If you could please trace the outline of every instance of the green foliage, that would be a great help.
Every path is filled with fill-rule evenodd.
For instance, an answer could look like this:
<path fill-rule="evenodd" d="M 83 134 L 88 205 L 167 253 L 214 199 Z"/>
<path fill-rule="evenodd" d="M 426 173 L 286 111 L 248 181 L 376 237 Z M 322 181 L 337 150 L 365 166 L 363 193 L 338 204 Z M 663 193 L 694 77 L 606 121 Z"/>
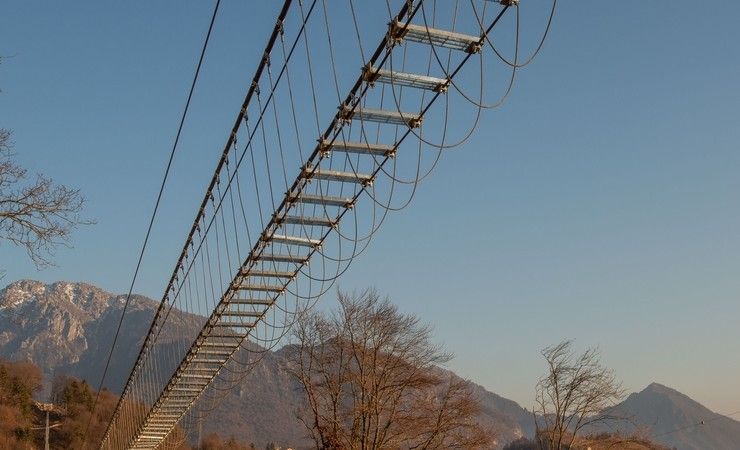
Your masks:
<path fill-rule="evenodd" d="M 92 410 L 94 402 L 94 396 L 91 389 L 86 381 L 79 382 L 74 379 L 70 379 L 68 383 L 64 388 L 62 397 L 65 405 L 69 408 L 78 407 L 82 407 L 90 411 Z"/>

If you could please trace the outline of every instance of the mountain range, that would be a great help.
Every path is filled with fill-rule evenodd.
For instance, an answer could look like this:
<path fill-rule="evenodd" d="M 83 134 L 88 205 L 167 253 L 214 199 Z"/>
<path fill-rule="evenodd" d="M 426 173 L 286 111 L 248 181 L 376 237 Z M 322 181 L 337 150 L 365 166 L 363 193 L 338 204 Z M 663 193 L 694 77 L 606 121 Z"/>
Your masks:
<path fill-rule="evenodd" d="M 609 414 L 627 419 L 618 426 L 621 432 L 627 434 L 643 432 L 653 440 L 669 447 L 683 450 L 740 449 L 740 422 L 712 411 L 678 391 L 657 383 L 652 383 L 639 393 L 632 393 L 620 404 L 610 409 Z"/>
<path fill-rule="evenodd" d="M 31 360 L 43 369 L 48 381 L 59 373 L 89 380 L 96 387 L 101 375 L 126 296 L 111 294 L 90 284 L 58 282 L 51 284 L 24 280 L 12 283 L 0 291 L 0 358 L 8 360 Z M 295 406 L 303 401 L 300 389 L 283 369 L 287 348 L 266 353 L 261 364 L 225 396 L 203 424 L 203 435 L 213 431 L 262 446 L 269 442 L 284 446 L 304 442 L 305 432 L 295 413 Z M 740 422 L 712 412 L 679 392 L 655 383 L 640 392 L 633 394 L 609 412 L 630 418 L 629 425 L 622 425 L 621 431 L 648 430 L 648 435 L 657 442 L 683 450 L 735 450 L 740 448 Z M 142 296 L 132 296 L 105 386 L 113 392 L 119 392 L 136 357 L 157 305 L 155 301 Z M 515 402 L 488 391 L 481 386 L 471 383 L 471 387 L 481 406 L 479 423 L 494 435 L 496 448 L 523 436 L 532 436 L 535 430 L 531 414 Z M 176 343 L 178 337 L 174 335 L 159 337 Z M 185 316 L 184 325 L 196 327 L 196 319 L 189 324 Z"/>

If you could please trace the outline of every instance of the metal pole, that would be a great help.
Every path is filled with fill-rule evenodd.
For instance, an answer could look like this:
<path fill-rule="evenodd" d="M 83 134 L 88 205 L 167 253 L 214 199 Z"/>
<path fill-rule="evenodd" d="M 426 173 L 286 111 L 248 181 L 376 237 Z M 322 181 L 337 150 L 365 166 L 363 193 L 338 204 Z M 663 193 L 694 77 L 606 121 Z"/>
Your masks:
<path fill-rule="evenodd" d="M 47 408 L 46 415 L 45 436 L 45 450 L 50 450 L 49 439 L 49 411 Z"/>

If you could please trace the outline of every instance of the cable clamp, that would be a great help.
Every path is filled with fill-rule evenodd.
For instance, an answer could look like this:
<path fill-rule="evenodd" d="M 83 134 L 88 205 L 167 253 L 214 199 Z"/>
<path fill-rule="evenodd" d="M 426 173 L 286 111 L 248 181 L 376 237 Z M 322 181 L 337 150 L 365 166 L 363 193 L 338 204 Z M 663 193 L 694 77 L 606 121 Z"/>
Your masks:
<path fill-rule="evenodd" d="M 339 111 L 338 118 L 340 124 L 345 124 L 350 123 L 354 114 L 352 103 L 351 101 L 344 103 L 338 107 Z"/>
<path fill-rule="evenodd" d="M 482 51 L 482 43 L 479 41 L 474 41 L 469 44 L 465 50 L 467 53 L 472 54 L 476 54 Z M 501 0 L 503 2 L 508 0 Z M 517 1 L 515 0 L 510 0 L 513 1 Z"/>
<path fill-rule="evenodd" d="M 331 146 L 327 140 L 326 140 L 322 137 L 321 136 L 318 140 L 319 144 L 319 151 L 320 155 L 322 158 L 326 158 L 330 157 L 331 153 Z"/>
<path fill-rule="evenodd" d="M 405 36 L 407 30 L 405 24 L 396 19 L 388 24 L 389 28 L 387 36 L 386 48 L 391 49 L 397 45 L 401 44 Z"/>
<path fill-rule="evenodd" d="M 367 63 L 362 69 L 362 77 L 364 81 L 368 83 L 368 85 L 372 87 L 378 79 L 380 75 L 379 71 L 375 69 L 371 63 Z"/>
<path fill-rule="evenodd" d="M 448 76 L 444 82 L 439 84 L 433 88 L 433 91 L 438 93 L 443 94 L 447 92 L 450 84 L 451 84 L 451 77 Z"/>

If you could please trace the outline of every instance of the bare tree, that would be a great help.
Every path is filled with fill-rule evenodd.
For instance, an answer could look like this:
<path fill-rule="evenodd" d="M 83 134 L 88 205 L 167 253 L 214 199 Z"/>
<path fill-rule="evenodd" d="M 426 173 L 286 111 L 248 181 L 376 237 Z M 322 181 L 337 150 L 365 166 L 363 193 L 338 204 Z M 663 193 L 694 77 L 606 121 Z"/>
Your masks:
<path fill-rule="evenodd" d="M 479 408 L 466 381 L 448 375 L 436 366 L 450 361 L 450 356 L 430 341 L 430 328 L 421 324 L 418 318 L 400 313 L 387 299 L 381 299 L 375 290 L 368 290 L 358 295 L 339 294 L 339 310 L 331 314 L 306 313 L 296 326 L 294 333 L 297 343 L 290 356 L 288 369 L 306 393 L 307 408 L 298 415 L 318 449 L 390 449 L 403 448 L 425 450 L 458 448 L 475 449 L 487 444 L 488 438 L 475 421 Z"/>
<path fill-rule="evenodd" d="M 93 223 L 81 217 L 80 213 L 84 205 L 84 199 L 78 190 L 61 185 L 54 184 L 51 179 L 41 174 L 31 177 L 27 170 L 16 163 L 11 150 L 11 132 L 0 128 L 0 238 L 25 249 L 31 259 L 38 268 L 50 265 L 54 250 L 59 245 L 69 245 L 71 232 L 80 225 Z"/>
<path fill-rule="evenodd" d="M 536 388 L 537 410 L 533 411 L 537 429 L 537 438 L 540 448 L 551 450 L 571 449 L 578 435 L 585 427 L 617 418 L 604 414 L 604 410 L 613 405 L 624 396 L 624 391 L 611 370 L 600 364 L 598 349 L 589 349 L 578 356 L 572 351 L 572 341 L 564 341 L 554 346 L 545 348 L 542 352 L 548 366 L 548 371 L 539 381 Z"/>

